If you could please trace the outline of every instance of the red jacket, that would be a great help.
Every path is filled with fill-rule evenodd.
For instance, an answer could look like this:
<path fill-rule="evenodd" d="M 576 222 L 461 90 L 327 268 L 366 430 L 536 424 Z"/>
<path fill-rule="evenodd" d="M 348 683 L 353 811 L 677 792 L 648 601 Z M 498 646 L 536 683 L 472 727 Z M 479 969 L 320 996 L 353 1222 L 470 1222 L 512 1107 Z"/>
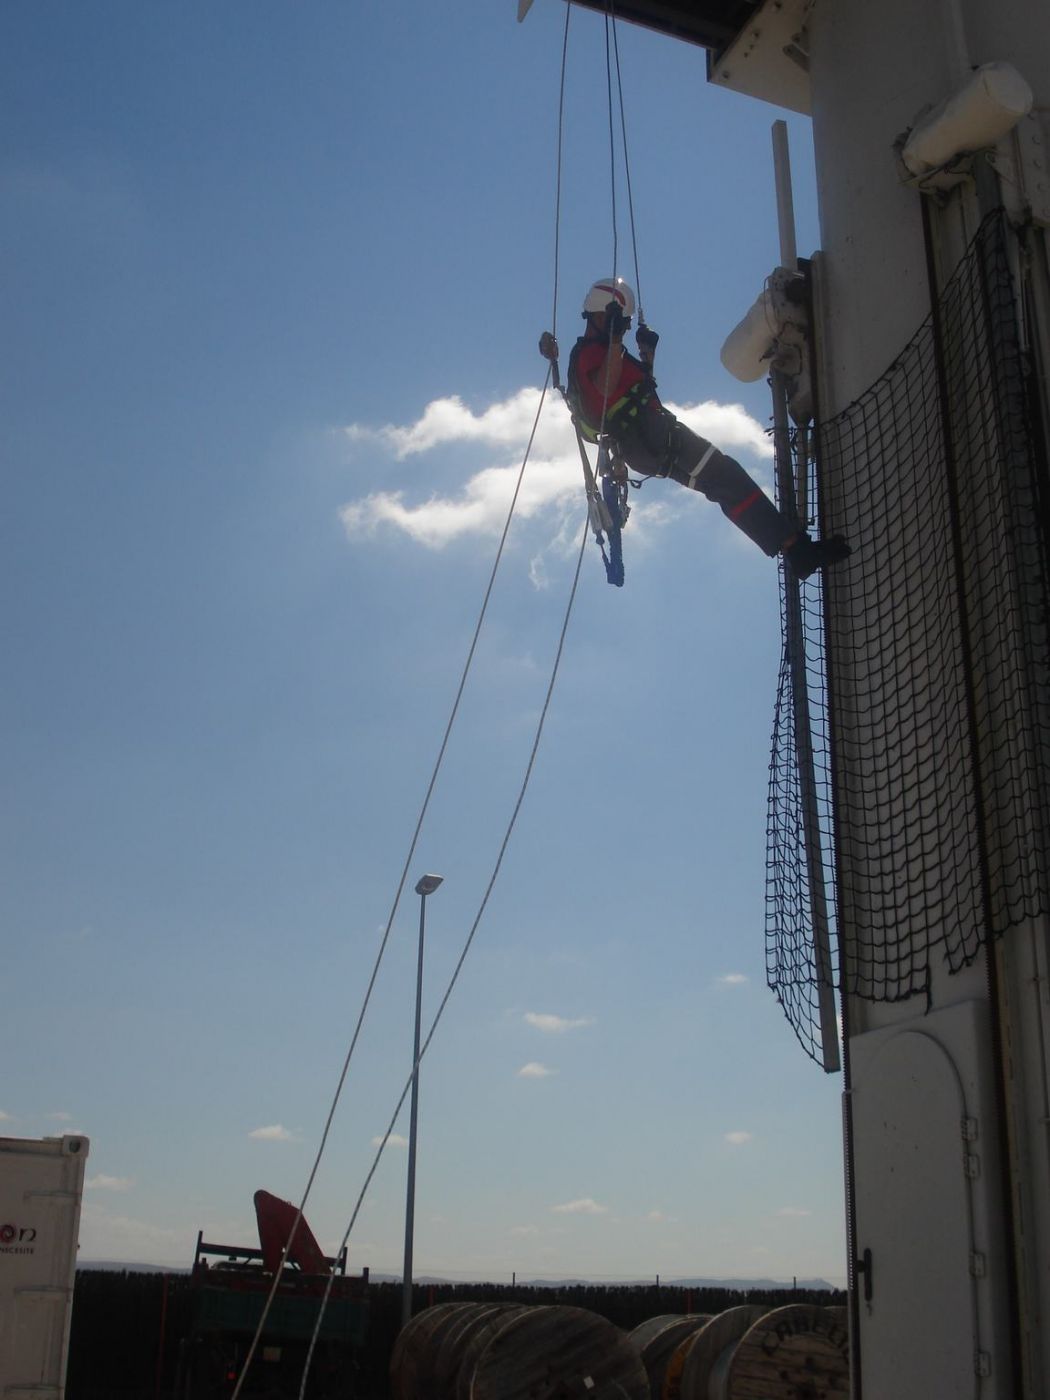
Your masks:
<path fill-rule="evenodd" d="M 577 340 L 571 355 L 568 374 L 570 391 L 575 392 L 580 413 L 590 427 L 597 432 L 604 418 L 607 423 L 628 393 L 638 384 L 651 381 L 650 373 L 641 362 L 624 349 L 619 379 L 610 389 L 607 403 L 603 405 L 603 394 L 595 385 L 592 377 L 602 364 L 608 348 L 602 339 L 582 337 Z"/>

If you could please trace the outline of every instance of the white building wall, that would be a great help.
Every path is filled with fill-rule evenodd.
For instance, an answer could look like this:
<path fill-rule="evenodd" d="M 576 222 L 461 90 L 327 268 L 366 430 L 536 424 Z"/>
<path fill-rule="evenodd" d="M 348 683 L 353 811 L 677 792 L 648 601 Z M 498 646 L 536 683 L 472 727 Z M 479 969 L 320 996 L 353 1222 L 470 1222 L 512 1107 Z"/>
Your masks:
<path fill-rule="evenodd" d="M 1050 1130 L 1047 1083 L 1050 1006 L 1046 925 L 1013 930 L 997 950 L 1005 1042 L 1004 1079 L 1012 1162 L 1003 1162 L 988 968 L 984 959 L 954 975 L 934 964 L 930 997 L 893 1004 L 850 1001 L 857 1252 L 872 1249 L 871 1299 L 860 1305 L 861 1385 L 867 1399 L 928 1400 L 935 1396 L 1023 1397 L 1038 1400 L 1050 1396 Z M 892 145 L 920 114 L 959 85 L 965 64 L 1011 61 L 1035 89 L 1037 107 L 1050 107 L 1050 6 L 1019 0 L 818 0 L 808 16 L 812 108 L 820 201 L 824 417 L 834 416 L 877 380 L 925 319 L 930 305 L 918 191 L 903 182 Z M 949 272 L 975 232 L 982 212 L 972 184 L 954 193 L 933 216 L 941 274 Z M 1021 1393 L 1015 1386 L 1017 1360 L 1023 1372 Z M 838 597 L 834 604 L 848 610 L 854 600 Z M 1015 1260 L 1020 1292 L 1011 1291 Z"/>

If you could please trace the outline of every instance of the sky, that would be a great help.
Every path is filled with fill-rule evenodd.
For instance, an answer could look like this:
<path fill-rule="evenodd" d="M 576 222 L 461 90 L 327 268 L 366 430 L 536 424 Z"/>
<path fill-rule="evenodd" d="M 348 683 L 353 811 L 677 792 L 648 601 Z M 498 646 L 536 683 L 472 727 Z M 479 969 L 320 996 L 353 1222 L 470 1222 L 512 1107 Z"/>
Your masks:
<path fill-rule="evenodd" d="M 544 380 L 536 338 L 554 324 L 566 357 L 591 280 L 635 271 L 621 176 L 614 248 L 602 19 L 573 11 L 567 74 L 559 267 L 554 274 L 557 117 L 564 6 L 540 0 L 518 25 L 514 0 L 249 2 L 13 0 L 0 10 L 4 364 L 2 875 L 5 1010 L 0 1026 L 0 1134 L 90 1136 L 80 1258 L 188 1265 L 196 1237 L 252 1243 L 254 1189 L 301 1197 L 452 703 Z M 779 642 L 776 569 L 701 498 L 657 480 L 638 491 L 624 541 L 627 586 L 611 589 L 589 542 L 556 688 L 528 793 L 493 893 L 420 1075 L 415 1269 L 452 1278 L 844 1277 L 839 1082 L 807 1060 L 763 979 L 766 786 Z M 339 1241 L 410 1069 L 420 874 L 445 876 L 428 905 L 423 1019 L 429 1024 L 477 911 L 523 777 L 569 594 L 584 515 L 578 458 L 564 406 L 549 394 L 461 708 L 306 1215 L 326 1248 Z M 769 126 L 789 120 L 800 251 L 819 247 L 808 122 L 706 84 L 704 51 L 622 24 L 619 35 L 643 309 L 661 337 L 657 369 L 662 397 L 769 485 L 769 388 L 730 379 L 718 351 L 778 260 Z M 351 1266 L 400 1271 L 408 1125 L 402 1113 L 350 1236 Z"/>

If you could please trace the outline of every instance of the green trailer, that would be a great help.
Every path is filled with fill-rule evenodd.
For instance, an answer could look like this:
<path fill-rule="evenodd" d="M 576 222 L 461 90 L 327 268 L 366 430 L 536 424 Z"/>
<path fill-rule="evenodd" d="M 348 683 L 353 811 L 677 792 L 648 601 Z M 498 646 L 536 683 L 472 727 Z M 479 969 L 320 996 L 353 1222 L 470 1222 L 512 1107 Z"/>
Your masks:
<path fill-rule="evenodd" d="M 205 1241 L 199 1232 L 191 1279 L 191 1319 L 181 1345 L 175 1400 L 230 1400 L 244 1371 L 239 1400 L 297 1400 L 312 1337 L 316 1336 L 306 1391 L 307 1400 L 351 1400 L 356 1394 L 357 1354 L 364 1341 L 368 1323 L 368 1270 L 356 1276 L 346 1274 L 346 1250 L 336 1258 L 323 1257 L 301 1219 L 292 1228 L 286 1223 L 297 1215 L 293 1206 L 257 1192 L 256 1202 L 263 1248 L 232 1246 Z M 249 1355 L 264 1313 L 265 1320 L 249 1364 Z M 273 1211 L 280 1206 L 275 1227 Z M 298 1232 L 305 1229 L 309 1244 Z"/>

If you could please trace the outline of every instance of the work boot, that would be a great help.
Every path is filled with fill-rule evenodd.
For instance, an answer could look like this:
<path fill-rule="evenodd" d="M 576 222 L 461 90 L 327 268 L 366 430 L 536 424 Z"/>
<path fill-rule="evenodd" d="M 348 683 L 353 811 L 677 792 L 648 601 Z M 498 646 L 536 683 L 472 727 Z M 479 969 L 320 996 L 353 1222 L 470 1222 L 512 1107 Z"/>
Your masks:
<path fill-rule="evenodd" d="M 818 570 L 846 559 L 851 554 L 852 550 L 848 542 L 841 536 L 834 536 L 815 541 L 803 532 L 796 539 L 784 552 L 784 556 L 798 578 L 804 580 Z"/>

